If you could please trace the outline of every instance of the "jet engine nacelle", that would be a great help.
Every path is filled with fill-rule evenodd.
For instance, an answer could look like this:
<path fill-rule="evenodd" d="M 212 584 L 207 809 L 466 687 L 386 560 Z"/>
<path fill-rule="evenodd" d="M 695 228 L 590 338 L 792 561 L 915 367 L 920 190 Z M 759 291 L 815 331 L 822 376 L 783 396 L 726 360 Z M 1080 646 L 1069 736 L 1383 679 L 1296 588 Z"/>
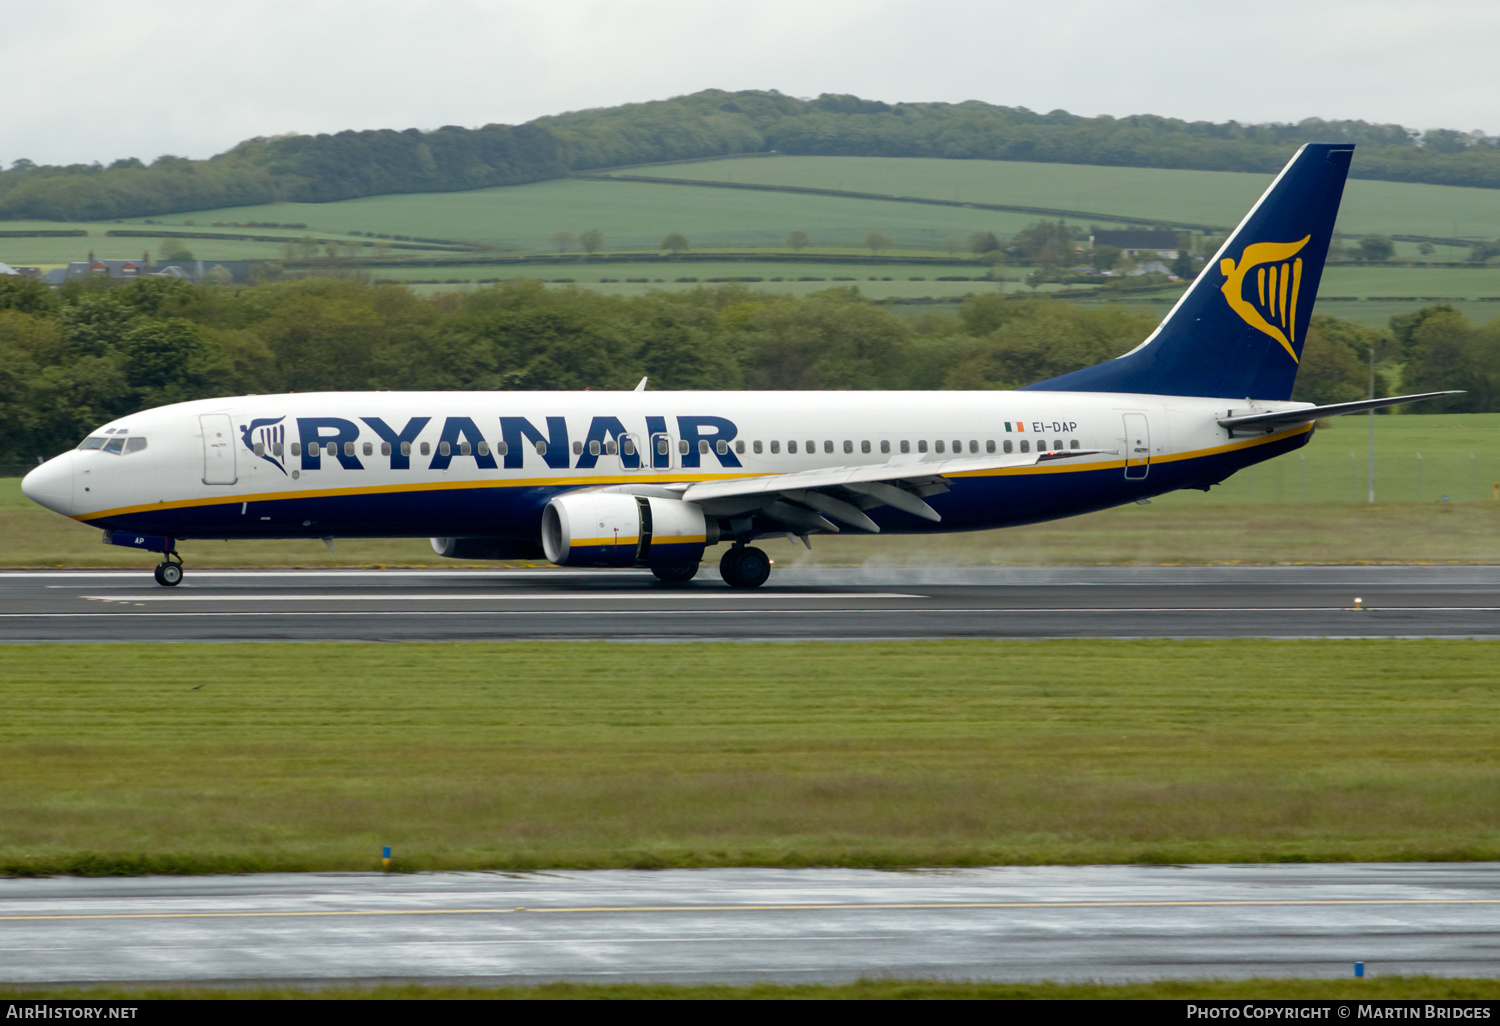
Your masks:
<path fill-rule="evenodd" d="M 616 492 L 574 492 L 550 500 L 543 513 L 542 544 L 546 558 L 554 564 L 572 566 L 613 567 L 690 565 L 701 561 L 705 547 L 718 541 L 718 523 L 707 519 L 699 506 L 681 500 L 623 494 Z"/>

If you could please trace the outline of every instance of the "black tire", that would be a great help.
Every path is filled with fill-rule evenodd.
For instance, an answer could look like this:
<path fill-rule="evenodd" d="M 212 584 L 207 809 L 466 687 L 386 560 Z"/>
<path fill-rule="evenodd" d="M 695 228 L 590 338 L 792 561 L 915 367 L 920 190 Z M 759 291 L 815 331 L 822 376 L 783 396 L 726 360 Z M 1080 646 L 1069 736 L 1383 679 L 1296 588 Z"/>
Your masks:
<path fill-rule="evenodd" d="M 699 564 L 693 563 L 691 564 L 661 565 L 651 565 L 651 571 L 656 578 L 666 583 L 680 584 L 689 582 L 695 577 L 699 570 Z"/>
<path fill-rule="evenodd" d="M 740 554 L 744 551 L 742 547 L 735 546 L 727 550 L 722 554 L 719 565 L 719 572 L 725 583 L 732 587 L 741 587 L 739 572 L 739 562 Z"/>
<path fill-rule="evenodd" d="M 176 587 L 181 581 L 184 573 L 180 564 L 168 561 L 158 565 L 155 571 L 155 580 L 164 587 Z"/>
<path fill-rule="evenodd" d="M 747 547 L 741 551 L 739 562 L 740 587 L 755 588 L 764 584 L 769 578 L 771 571 L 771 559 L 764 551 L 754 547 Z"/>
<path fill-rule="evenodd" d="M 720 561 L 720 574 L 728 585 L 738 588 L 755 588 L 765 583 L 770 574 L 771 560 L 762 550 L 752 547 L 734 547 L 725 552 Z"/>

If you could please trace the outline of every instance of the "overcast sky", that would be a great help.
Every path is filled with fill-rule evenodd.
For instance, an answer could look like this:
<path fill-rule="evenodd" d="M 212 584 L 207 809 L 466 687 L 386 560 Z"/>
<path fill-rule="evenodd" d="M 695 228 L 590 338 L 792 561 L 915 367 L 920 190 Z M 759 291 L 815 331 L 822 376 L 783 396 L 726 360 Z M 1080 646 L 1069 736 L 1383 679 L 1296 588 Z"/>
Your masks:
<path fill-rule="evenodd" d="M 1295 121 L 1306 117 L 1343 118 L 1500 133 L 1494 64 L 1500 36 L 1500 5 L 1491 0 L 1268 0 L 1224 5 L 1213 0 L 1028 0 L 526 0 L 227 0 L 146 0 L 116 5 L 0 0 L 0 162 L 71 163 L 170 153 L 202 159 L 255 135 L 522 122 L 545 114 L 671 97 L 705 88 L 774 89 L 796 97 L 836 91 L 889 101 L 979 101 L 1088 115 L 1145 113 L 1217 121 Z"/>

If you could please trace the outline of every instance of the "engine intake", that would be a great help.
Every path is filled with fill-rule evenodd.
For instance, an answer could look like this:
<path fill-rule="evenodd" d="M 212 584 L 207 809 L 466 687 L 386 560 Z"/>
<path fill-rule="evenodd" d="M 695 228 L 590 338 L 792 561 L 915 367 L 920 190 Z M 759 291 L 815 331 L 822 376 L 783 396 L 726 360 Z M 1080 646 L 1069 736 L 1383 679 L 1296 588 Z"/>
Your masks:
<path fill-rule="evenodd" d="M 700 507 L 681 500 L 639 496 L 613 492 L 579 492 L 560 496 L 550 501 L 543 512 L 542 545 L 546 558 L 556 565 L 604 567 L 669 566 L 701 562 L 705 546 L 718 542 L 717 522 L 706 519 Z"/>

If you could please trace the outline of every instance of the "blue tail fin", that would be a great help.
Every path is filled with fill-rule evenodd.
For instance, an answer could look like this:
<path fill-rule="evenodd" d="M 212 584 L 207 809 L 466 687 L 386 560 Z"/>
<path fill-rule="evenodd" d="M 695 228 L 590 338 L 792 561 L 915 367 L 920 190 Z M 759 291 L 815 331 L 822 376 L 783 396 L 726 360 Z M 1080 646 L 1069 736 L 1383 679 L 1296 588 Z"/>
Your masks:
<path fill-rule="evenodd" d="M 1038 390 L 1114 392 L 1285 400 L 1290 397 L 1354 146 L 1346 144 L 1308 144 L 1302 147 L 1147 341 L 1117 359 L 1025 387 Z"/>

